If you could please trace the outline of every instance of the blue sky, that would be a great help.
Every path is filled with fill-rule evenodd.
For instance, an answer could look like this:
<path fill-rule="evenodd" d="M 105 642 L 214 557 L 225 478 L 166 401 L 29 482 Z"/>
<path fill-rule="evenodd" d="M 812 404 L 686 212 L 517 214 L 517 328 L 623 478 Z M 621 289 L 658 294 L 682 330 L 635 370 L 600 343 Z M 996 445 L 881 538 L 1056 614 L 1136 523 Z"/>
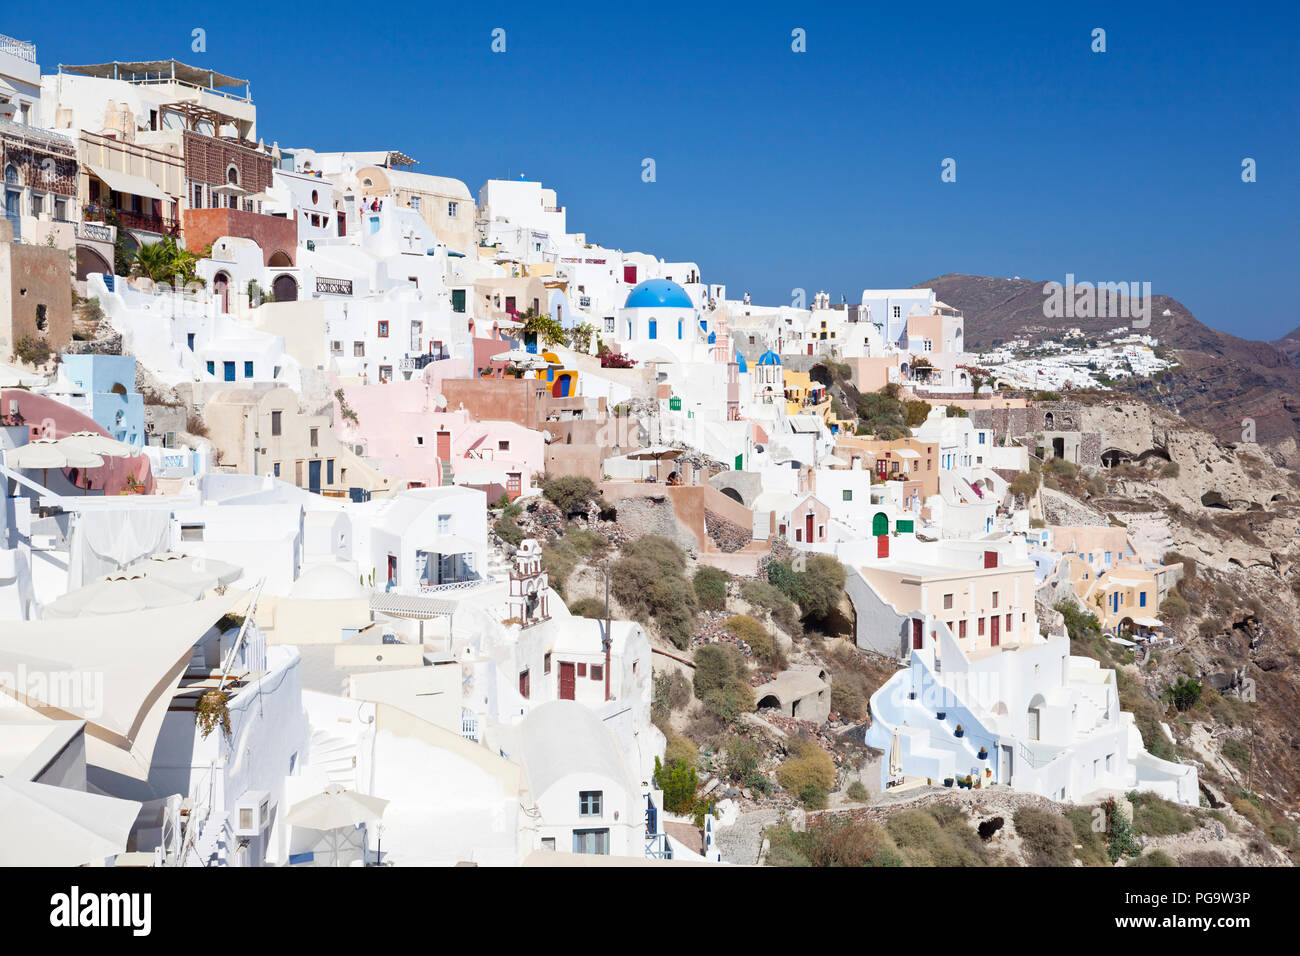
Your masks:
<path fill-rule="evenodd" d="M 1274 338 L 1299 325 L 1294 278 L 1300 259 L 1296 59 L 1290 54 L 1295 20 L 1285 9 L 1174 3 L 1135 11 L 1122 4 L 902 4 L 894 11 L 753 3 L 726 9 L 697 3 L 482 5 L 228 2 L 178 13 L 175 3 L 130 2 L 107 12 L 101 3 L 64 0 L 55 19 L 39 4 L 5 12 L 0 32 L 37 43 L 41 65 L 174 57 L 250 78 L 265 140 L 328 150 L 398 148 L 422 161 L 416 170 L 460 178 L 476 193 L 484 179 L 526 176 L 557 189 L 571 228 L 603 244 L 699 262 L 704 278 L 769 303 L 788 302 L 794 287 L 857 298 L 862 288 L 907 286 L 946 272 L 1099 281 L 1148 281 L 1214 327 L 1248 337 Z M 1257 160 L 1258 182 L 1240 181 L 1244 157 Z M 191 52 L 193 28 L 207 30 L 207 53 Z M 940 182 L 941 161 L 956 159 L 957 182 Z M 1107 53 L 1090 51 L 1094 27 L 1106 29 Z M 506 53 L 491 52 L 491 31 L 506 30 Z M 794 28 L 806 30 L 807 53 L 790 50 Z M 657 182 L 641 182 L 645 157 L 655 158 Z"/>

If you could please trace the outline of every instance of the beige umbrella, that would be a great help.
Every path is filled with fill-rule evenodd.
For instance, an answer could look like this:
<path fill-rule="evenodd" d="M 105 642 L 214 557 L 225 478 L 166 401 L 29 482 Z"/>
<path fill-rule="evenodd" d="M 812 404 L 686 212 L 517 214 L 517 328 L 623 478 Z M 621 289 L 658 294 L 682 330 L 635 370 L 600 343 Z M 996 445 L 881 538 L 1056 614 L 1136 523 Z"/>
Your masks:
<path fill-rule="evenodd" d="M 378 823 L 389 801 L 359 793 L 332 783 L 325 790 L 294 805 L 285 818 L 285 822 L 294 827 L 328 832 L 333 853 L 333 864 L 338 865 L 339 851 L 348 845 L 348 832 L 363 824 Z"/>
<path fill-rule="evenodd" d="M 626 457 L 631 460 L 643 461 L 654 460 L 656 464 L 656 479 L 659 474 L 659 462 L 666 460 L 674 460 L 683 453 L 683 449 L 674 448 L 662 445 L 654 445 L 629 453 Z"/>
<path fill-rule="evenodd" d="M 904 773 L 902 765 L 901 741 L 899 732 L 895 730 L 892 740 L 889 757 L 889 774 L 891 778 L 899 778 L 903 777 Z"/>
<path fill-rule="evenodd" d="M 103 435 L 87 431 L 79 431 L 63 437 L 55 443 L 61 447 L 77 449 L 104 457 L 120 458 L 135 457 L 140 454 L 139 450 L 126 443 L 118 441 Z"/>
<path fill-rule="evenodd" d="M 197 598 L 210 589 L 228 586 L 240 578 L 244 572 L 242 567 L 200 556 L 189 556 L 176 552 L 166 552 L 153 555 L 129 565 L 124 571 L 143 574 L 147 579 L 193 594 Z"/>
<path fill-rule="evenodd" d="M 106 859 L 123 852 L 141 807 L 137 802 L 23 780 L 0 778 L 0 866 L 31 866 L 62 867 L 104 863 Z"/>
<path fill-rule="evenodd" d="M 5 463 L 11 468 L 26 470 L 33 470 L 38 468 L 42 470 L 42 485 L 48 484 L 48 470 L 52 468 L 60 469 L 69 468 L 95 468 L 104 466 L 104 460 L 101 455 L 82 450 L 78 448 L 62 446 L 58 441 L 43 438 L 35 440 L 6 452 Z"/>
<path fill-rule="evenodd" d="M 142 571 L 130 569 L 112 573 L 96 580 L 90 584 L 67 593 L 44 607 L 42 617 L 48 619 L 81 617 L 91 615 L 131 613 L 193 602 L 199 596 L 145 576 Z"/>

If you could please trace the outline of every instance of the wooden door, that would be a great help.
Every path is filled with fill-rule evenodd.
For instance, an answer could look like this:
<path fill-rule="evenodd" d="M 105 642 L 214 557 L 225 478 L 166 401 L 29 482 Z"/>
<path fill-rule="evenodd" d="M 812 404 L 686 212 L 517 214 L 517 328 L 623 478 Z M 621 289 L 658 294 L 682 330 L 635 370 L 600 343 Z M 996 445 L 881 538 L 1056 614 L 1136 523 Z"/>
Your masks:
<path fill-rule="evenodd" d="M 913 649 L 921 649 L 923 641 L 923 623 L 922 619 L 912 618 L 912 645 Z"/>
<path fill-rule="evenodd" d="M 991 625 L 991 646 L 999 646 L 1000 642 L 1000 630 L 1001 618 L 997 614 L 990 617 Z"/>
<path fill-rule="evenodd" d="M 806 542 L 814 542 L 814 516 L 811 512 L 806 515 L 805 522 L 805 532 L 804 537 Z"/>
<path fill-rule="evenodd" d="M 559 670 L 559 700 L 574 700 L 576 687 L 575 666 L 573 662 L 561 662 Z"/>
<path fill-rule="evenodd" d="M 440 461 L 449 461 L 451 457 L 450 438 L 450 433 L 445 431 L 439 431 L 437 434 L 437 456 Z"/>

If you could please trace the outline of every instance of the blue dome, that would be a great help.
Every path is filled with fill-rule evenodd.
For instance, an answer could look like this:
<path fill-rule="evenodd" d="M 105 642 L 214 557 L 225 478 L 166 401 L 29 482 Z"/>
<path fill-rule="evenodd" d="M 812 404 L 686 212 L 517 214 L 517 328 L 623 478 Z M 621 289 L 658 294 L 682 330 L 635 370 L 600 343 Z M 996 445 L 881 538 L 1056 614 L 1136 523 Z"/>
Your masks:
<path fill-rule="evenodd" d="M 625 308 L 686 308 L 693 309 L 694 305 L 686 292 L 681 286 L 670 280 L 662 279 L 649 279 L 638 284 L 629 294 L 625 302 Z"/>
<path fill-rule="evenodd" d="M 762 366 L 767 365 L 782 365 L 782 361 L 779 355 L 773 351 L 769 350 L 761 355 L 758 361 L 758 365 Z"/>

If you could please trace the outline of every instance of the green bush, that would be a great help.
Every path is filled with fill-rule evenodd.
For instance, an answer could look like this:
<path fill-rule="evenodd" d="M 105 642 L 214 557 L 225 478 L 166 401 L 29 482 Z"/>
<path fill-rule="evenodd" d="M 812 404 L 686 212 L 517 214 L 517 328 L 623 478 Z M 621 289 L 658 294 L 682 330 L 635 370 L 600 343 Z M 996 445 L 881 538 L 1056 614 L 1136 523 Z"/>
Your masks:
<path fill-rule="evenodd" d="M 733 615 L 724 622 L 723 627 L 728 634 L 748 645 L 751 649 L 756 660 L 765 665 L 780 665 L 776 669 L 783 669 L 785 662 L 770 634 L 761 622 L 748 615 Z"/>
<path fill-rule="evenodd" d="M 1119 811 L 1113 798 L 1108 798 L 1103 804 L 1107 823 L 1106 836 L 1108 858 L 1113 864 L 1123 856 L 1131 857 L 1136 856 L 1142 851 L 1133 826 Z"/>
<path fill-rule="evenodd" d="M 728 583 L 730 576 L 727 572 L 707 565 L 701 565 L 696 571 L 693 577 L 693 585 L 700 609 L 719 611 L 725 609 Z"/>
<path fill-rule="evenodd" d="M 680 734 L 669 732 L 666 736 L 665 760 L 669 765 L 678 764 L 683 764 L 690 767 L 695 767 L 698 759 L 698 751 L 694 743 Z"/>
<path fill-rule="evenodd" d="M 763 752 L 756 742 L 749 738 L 737 735 L 728 740 L 725 754 L 724 771 L 728 778 L 737 782 L 745 782 L 757 773 L 759 763 Z"/>
<path fill-rule="evenodd" d="M 803 617 L 822 620 L 837 608 L 844 592 L 846 573 L 839 561 L 831 555 L 816 554 L 807 557 L 804 571 L 795 571 L 789 562 L 773 561 L 768 565 L 768 579 L 770 584 L 780 590 L 785 596 L 798 604 Z"/>
<path fill-rule="evenodd" d="M 656 724 L 665 724 L 670 714 L 686 707 L 692 699 L 691 685 L 679 670 L 674 670 L 655 672 L 653 679 L 652 718 Z"/>
<path fill-rule="evenodd" d="M 1077 477 L 1079 469 L 1077 465 L 1067 460 L 1053 457 L 1043 466 L 1061 478 L 1072 479 Z"/>
<path fill-rule="evenodd" d="M 28 335 L 22 337 L 14 346 L 13 355 L 24 363 L 39 366 L 48 361 L 52 354 L 52 350 L 46 342 L 33 336 Z"/>
<path fill-rule="evenodd" d="M 1128 796 L 1133 808 L 1133 827 L 1139 835 L 1159 837 L 1188 833 L 1196 829 L 1198 825 L 1196 819 L 1189 813 L 1176 804 L 1148 792 L 1132 792 Z"/>
<path fill-rule="evenodd" d="M 654 781 L 657 787 L 663 791 L 665 809 L 672 813 L 681 814 L 693 812 L 696 804 L 696 792 L 698 785 L 697 773 L 694 767 L 683 762 L 672 762 L 664 766 L 657 756 L 655 762 Z"/>
<path fill-rule="evenodd" d="M 866 715 L 867 705 L 867 697 L 856 684 L 848 680 L 841 679 L 837 676 L 832 682 L 831 691 L 831 710 L 840 716 L 855 720 L 860 720 Z"/>
<path fill-rule="evenodd" d="M 606 615 L 606 609 L 603 601 L 593 597 L 586 597 L 578 600 L 568 606 L 569 611 L 573 616 L 603 620 Z"/>
<path fill-rule="evenodd" d="M 754 607 L 767 611 L 776 625 L 789 634 L 797 637 L 801 632 L 798 609 L 779 589 L 770 583 L 762 581 L 748 581 L 741 586 L 741 596 Z"/>
<path fill-rule="evenodd" d="M 1014 495 L 1025 498 L 1027 500 L 1033 496 L 1039 487 L 1039 476 L 1031 472 L 1021 472 L 1010 482 L 1009 491 Z"/>
<path fill-rule="evenodd" d="M 1223 741 L 1221 748 L 1222 755 L 1243 771 L 1249 771 L 1251 764 L 1251 757 L 1250 748 L 1243 742 L 1234 738 L 1228 738 Z"/>
<path fill-rule="evenodd" d="M 898 852 L 906 866 L 983 866 L 989 863 L 987 851 L 975 830 L 970 825 L 963 811 L 942 805 L 936 805 L 921 809 L 908 810 L 893 815 L 886 821 L 885 828 L 898 848 Z"/>
<path fill-rule="evenodd" d="M 836 771 L 832 758 L 817 745 L 805 739 L 797 738 L 790 742 L 789 749 L 792 755 L 781 764 L 777 772 L 777 778 L 783 788 L 800 799 L 810 809 L 820 809 L 826 805 L 826 798 L 834 784 Z"/>
<path fill-rule="evenodd" d="M 584 512 L 588 503 L 597 497 L 597 490 L 593 481 L 585 476 L 567 475 L 546 480 L 542 487 L 543 495 L 567 515 Z"/>
<path fill-rule="evenodd" d="M 1184 675 L 1180 675 L 1176 682 L 1166 691 L 1167 695 L 1178 710 L 1183 713 L 1193 708 L 1200 699 L 1202 691 L 1202 684 Z"/>
<path fill-rule="evenodd" d="M 525 533 L 513 516 L 507 514 L 495 522 L 494 529 L 497 535 L 504 541 L 513 546 L 518 547 L 525 537 Z"/>
<path fill-rule="evenodd" d="M 679 648 L 688 647 L 693 629 L 696 601 L 694 589 L 684 576 L 685 555 L 679 547 L 667 539 L 659 536 L 647 536 L 624 545 L 622 556 L 612 565 L 611 588 L 618 600 L 637 619 L 643 622 L 654 621 L 663 636 Z"/>
<path fill-rule="evenodd" d="M 1022 806 L 1015 811 L 1013 818 L 1016 831 L 1026 848 L 1032 866 L 1071 866 L 1074 858 L 1074 832 L 1070 824 L 1059 814 L 1035 806 Z"/>
<path fill-rule="evenodd" d="M 1076 857 L 1086 866 L 1111 866 L 1104 829 L 1098 831 L 1093 825 L 1095 808 L 1076 807 L 1066 811 L 1065 816 L 1071 827 L 1074 837 L 1074 844 L 1079 848 L 1075 850 Z"/>
<path fill-rule="evenodd" d="M 788 823 L 769 829 L 764 833 L 771 847 L 766 863 L 771 866 L 828 867 L 895 867 L 903 865 L 903 861 L 887 832 L 874 821 L 856 820 L 830 815 L 809 821 L 805 831 L 795 831 Z"/>
<path fill-rule="evenodd" d="M 1131 867 L 1174 867 L 1177 865 L 1171 857 L 1161 850 L 1154 850 L 1132 861 L 1128 865 Z"/>
<path fill-rule="evenodd" d="M 846 796 L 855 802 L 866 803 L 870 798 L 870 794 L 862 782 L 854 780 L 848 787 L 846 791 Z"/>
<path fill-rule="evenodd" d="M 747 675 L 747 664 L 742 652 L 734 645 L 727 643 L 719 643 L 702 646 L 695 653 L 694 691 L 697 698 L 702 699 L 709 693 L 722 688 L 731 680 L 744 679 Z"/>

